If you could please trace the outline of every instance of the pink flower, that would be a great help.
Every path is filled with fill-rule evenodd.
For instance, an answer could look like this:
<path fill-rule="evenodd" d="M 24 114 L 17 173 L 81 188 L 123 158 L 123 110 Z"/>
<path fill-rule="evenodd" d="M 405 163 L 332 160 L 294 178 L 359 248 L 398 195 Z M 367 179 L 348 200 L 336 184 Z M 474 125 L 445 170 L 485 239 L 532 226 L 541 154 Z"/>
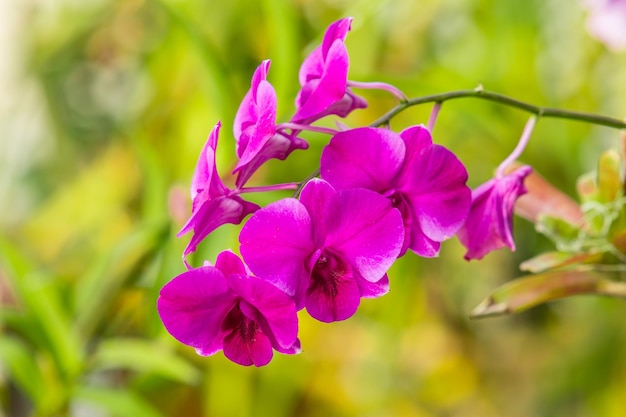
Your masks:
<path fill-rule="evenodd" d="M 271 282 L 294 298 L 297 309 L 305 308 L 312 317 L 325 323 L 347 319 L 355 313 L 362 297 L 380 297 L 390 289 L 386 272 L 397 258 L 402 246 L 403 236 L 402 218 L 399 211 L 394 208 L 388 200 L 374 192 L 360 188 L 337 191 L 322 179 L 312 179 L 303 189 L 299 200 L 288 198 L 272 203 L 258 211 L 250 218 L 241 231 L 240 238 L 242 256 L 255 274 Z"/>
<path fill-rule="evenodd" d="M 345 18 L 335 22 L 329 26 L 325 34 L 322 45 L 313 50 L 303 63 L 299 73 L 299 80 L 302 87 L 296 99 L 296 112 L 292 119 L 293 123 L 308 124 L 327 115 L 334 114 L 344 117 L 357 108 L 365 108 L 367 104 L 365 100 L 355 95 L 347 86 L 347 81 L 349 62 L 348 54 L 344 41 L 347 33 L 350 29 L 352 18 Z"/>
<path fill-rule="evenodd" d="M 259 66 L 252 77 L 251 86 L 241 103 L 235 118 L 234 127 L 234 135 L 236 139 L 236 150 L 239 160 L 233 172 L 238 175 L 236 183 L 237 188 L 241 188 L 258 168 L 270 159 L 274 158 L 283 160 L 293 151 L 297 149 L 308 149 L 308 143 L 294 135 L 289 135 L 283 132 L 277 132 L 276 125 L 277 97 L 274 89 L 267 79 L 270 64 L 270 60 L 265 60 Z"/>
<path fill-rule="evenodd" d="M 466 220 L 469 209 L 471 190 L 466 185 L 467 171 L 461 162 L 452 152 L 440 145 L 433 144 L 429 131 L 422 126 L 412 126 L 398 134 L 388 129 L 364 127 L 337 133 L 322 152 L 320 167 L 321 177 L 338 190 L 353 188 L 366 188 L 387 197 L 402 214 L 405 232 L 401 256 L 409 248 L 421 256 L 432 257 L 438 254 L 441 242 L 453 236 Z"/>
<path fill-rule="evenodd" d="M 223 184 L 217 172 L 215 160 L 215 153 L 221 124 L 218 122 L 212 131 L 201 153 L 191 183 L 192 215 L 177 235 L 179 237 L 193 230 L 193 236 L 184 251 L 183 258 L 195 251 L 197 246 L 204 238 L 218 227 L 226 223 L 239 224 L 249 214 L 254 212 L 260 208 L 258 205 L 244 200 L 239 196 L 239 191 L 230 189 Z"/>
<path fill-rule="evenodd" d="M 272 359 L 273 349 L 282 353 L 291 354 L 300 353 L 300 343 L 297 338 L 298 324 L 295 306 L 291 298 L 268 282 L 250 275 L 239 258 L 233 252 L 225 251 L 218 255 L 215 266 L 205 266 L 187 271 L 177 276 L 162 288 L 157 306 L 160 317 L 169 333 L 182 343 L 195 348 L 198 354 L 205 356 L 212 355 L 223 349 L 225 356 L 234 362 L 247 366 L 251 365 L 260 366 L 266 365 Z"/>
<path fill-rule="evenodd" d="M 516 200 L 522 195 L 526 193 L 526 189 L 523 184 L 524 180 L 532 171 L 531 166 L 523 166 L 510 174 L 499 175 L 476 188 L 472 193 L 472 203 L 469 216 L 465 224 L 457 234 L 461 242 L 467 249 L 465 260 L 480 259 L 493 250 L 507 246 L 512 250 L 516 250 L 512 232 L 513 224 L 513 211 Z"/>

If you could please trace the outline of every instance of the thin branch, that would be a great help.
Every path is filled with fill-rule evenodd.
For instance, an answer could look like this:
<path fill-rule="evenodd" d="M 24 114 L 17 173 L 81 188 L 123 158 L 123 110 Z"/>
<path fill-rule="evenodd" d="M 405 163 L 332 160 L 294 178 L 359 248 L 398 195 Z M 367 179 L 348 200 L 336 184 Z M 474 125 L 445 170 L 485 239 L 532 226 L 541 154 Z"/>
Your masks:
<path fill-rule="evenodd" d="M 382 126 L 388 124 L 393 117 L 410 107 L 422 104 L 435 102 L 440 103 L 450 100 L 460 98 L 476 98 L 491 101 L 534 114 L 538 117 L 545 118 L 559 118 L 573 120 L 620 129 L 626 129 L 626 122 L 622 120 L 600 115 L 554 108 L 537 106 L 497 93 L 484 90 L 481 85 L 476 88 L 471 90 L 461 90 L 414 98 L 399 104 L 377 120 L 369 125 L 375 127 Z"/>

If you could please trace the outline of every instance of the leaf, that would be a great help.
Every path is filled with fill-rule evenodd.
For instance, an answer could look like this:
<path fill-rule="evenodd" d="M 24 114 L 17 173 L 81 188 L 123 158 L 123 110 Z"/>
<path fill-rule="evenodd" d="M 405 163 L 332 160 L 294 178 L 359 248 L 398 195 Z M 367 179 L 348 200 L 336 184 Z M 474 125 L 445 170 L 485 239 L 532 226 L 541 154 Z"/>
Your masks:
<path fill-rule="evenodd" d="M 84 387 L 77 388 L 74 392 L 73 400 L 86 403 L 92 405 L 101 410 L 107 411 L 111 416 L 120 417 L 163 417 L 163 415 L 139 396 L 130 390 L 117 390 L 108 388 Z"/>
<path fill-rule="evenodd" d="M 555 252 L 548 252 L 536 256 L 521 263 L 520 268 L 521 270 L 535 273 L 542 272 L 546 270 L 576 264 L 596 262 L 600 261 L 603 255 L 599 253 L 579 253 Z"/>
<path fill-rule="evenodd" d="M 575 295 L 592 294 L 626 298 L 626 283 L 609 280 L 602 274 L 591 271 L 570 270 L 545 273 L 523 277 L 512 281 L 495 290 L 491 295 L 477 306 L 471 313 L 471 317 L 476 318 L 517 313 L 546 302 Z"/>
<path fill-rule="evenodd" d="M 21 342 L 7 335 L 3 335 L 0 339 L 0 361 L 4 369 L 15 383 L 33 403 L 37 409 L 41 408 L 44 401 L 46 390 L 42 376 L 32 351 L 25 345 Z"/>
<path fill-rule="evenodd" d="M 70 379 L 78 373 L 82 365 L 82 343 L 75 332 L 68 312 L 61 301 L 60 290 L 54 278 L 35 269 L 24 255 L 11 243 L 0 238 L 0 259 L 13 290 L 23 305 L 24 313 L 27 317 L 22 320 L 15 320 L 24 327 L 14 329 L 28 335 L 36 334 L 32 340 L 37 343 L 39 348 L 49 351 L 53 356 L 60 372 Z"/>
<path fill-rule="evenodd" d="M 48 348 L 53 355 L 62 373 L 70 380 L 78 374 L 82 366 L 83 355 L 82 348 L 83 344 L 76 333 L 67 311 L 64 307 L 58 292 L 59 288 L 55 284 L 54 280 L 49 277 L 32 274 L 28 274 L 22 278 L 24 288 L 22 292 L 27 309 L 33 316 L 36 323 L 40 328 L 48 344 Z"/>
<path fill-rule="evenodd" d="M 562 219 L 546 215 L 540 215 L 535 226 L 537 232 L 542 234 L 552 240 L 560 251 L 568 252 L 574 252 L 580 250 L 581 245 L 580 238 L 581 232 L 579 227 L 573 225 Z"/>
<path fill-rule="evenodd" d="M 126 236 L 111 252 L 104 254 L 94 262 L 91 268 L 77 284 L 74 293 L 74 310 L 77 315 L 77 326 L 81 333 L 86 337 L 95 330 L 100 322 L 106 318 L 104 314 L 119 291 L 133 275 L 134 268 L 161 244 L 168 229 L 164 222 L 150 222 L 138 226 L 134 231 Z"/>
<path fill-rule="evenodd" d="M 152 372 L 179 382 L 190 384 L 196 383 L 201 378 L 201 373 L 192 365 L 163 346 L 156 345 L 154 341 L 138 339 L 109 339 L 100 343 L 93 359 L 93 368 L 99 370 L 121 368 L 129 369 L 140 372 Z"/>
<path fill-rule="evenodd" d="M 19 277 L 35 270 L 34 266 L 26 256 L 11 242 L 7 240 L 0 234 L 0 267 L 6 272 L 7 276 L 13 284 L 15 291 L 19 291 L 19 283 L 14 282 L 16 277 Z M 21 294 L 18 292 L 17 296 L 21 298 Z"/>

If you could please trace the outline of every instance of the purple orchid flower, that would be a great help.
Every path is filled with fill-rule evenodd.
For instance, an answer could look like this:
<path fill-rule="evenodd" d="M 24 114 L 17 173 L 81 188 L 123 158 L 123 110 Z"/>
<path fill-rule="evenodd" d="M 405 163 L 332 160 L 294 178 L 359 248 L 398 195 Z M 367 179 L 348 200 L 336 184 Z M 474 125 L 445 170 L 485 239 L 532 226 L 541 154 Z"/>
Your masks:
<path fill-rule="evenodd" d="M 215 160 L 215 154 L 221 125 L 219 121 L 212 131 L 200 155 L 192 180 L 191 189 L 192 213 L 190 218 L 177 235 L 179 237 L 193 229 L 193 236 L 184 251 L 183 258 L 195 251 L 198 244 L 208 235 L 218 227 L 226 223 L 239 224 L 248 215 L 259 209 L 258 205 L 244 200 L 240 197 L 238 189 L 232 190 L 224 185 L 217 172 Z"/>
<path fill-rule="evenodd" d="M 268 282 L 250 275 L 237 255 L 229 251 L 224 251 L 218 255 L 215 266 L 205 266 L 187 271 L 177 276 L 162 288 L 157 304 L 159 315 L 169 333 L 182 343 L 195 348 L 198 354 L 205 356 L 212 355 L 222 349 L 227 358 L 241 365 L 263 366 L 271 361 L 273 354 L 273 349 L 282 353 L 291 354 L 300 353 L 300 343 L 297 337 L 298 323 L 295 305 L 290 297 Z"/>
<path fill-rule="evenodd" d="M 402 131 L 399 135 L 387 129 L 365 127 L 337 133 L 322 153 L 320 170 L 322 178 L 339 190 L 360 187 L 375 191 L 390 199 L 394 207 L 398 208 L 402 214 L 405 232 L 403 248 L 400 255 L 411 249 L 421 256 L 432 257 L 438 254 L 441 242 L 453 236 L 462 225 L 467 217 L 471 201 L 471 190 L 466 184 L 468 171 L 454 154 L 442 146 L 433 144 L 428 130 L 422 126 L 415 126 Z"/>
<path fill-rule="evenodd" d="M 499 175 L 476 188 L 472 193 L 472 203 L 469 216 L 465 224 L 458 233 L 459 240 L 467 249 L 465 260 L 480 259 L 493 250 L 507 246 L 512 250 L 516 250 L 512 232 L 513 224 L 513 211 L 516 200 L 522 195 L 526 193 L 526 189 L 523 184 L 524 180 L 532 171 L 531 166 L 523 166 L 509 174 Z"/>
<path fill-rule="evenodd" d="M 292 119 L 293 123 L 309 124 L 327 115 L 334 114 L 344 118 L 353 110 L 367 107 L 367 101 L 357 96 L 347 87 L 348 79 L 349 56 L 344 43 L 345 38 L 351 26 L 352 18 L 344 18 L 331 24 L 326 31 L 322 44 L 310 53 L 304 61 L 299 72 L 299 79 L 301 87 L 296 99 L 296 112 Z"/>
<path fill-rule="evenodd" d="M 237 141 L 236 150 L 239 160 L 233 172 L 238 175 L 236 182 L 238 188 L 242 187 L 259 167 L 268 160 L 274 158 L 283 160 L 293 151 L 297 149 L 308 149 L 308 143 L 295 135 L 277 131 L 276 126 L 277 96 L 274 89 L 267 79 L 270 64 L 270 60 L 265 60 L 257 68 L 252 78 L 251 87 L 245 96 L 236 115 L 234 125 L 234 135 Z"/>
<path fill-rule="evenodd" d="M 377 297 L 386 293 L 390 287 L 386 272 L 396 259 L 402 247 L 403 232 L 401 215 L 386 199 L 371 191 L 363 189 L 350 189 L 337 192 L 325 180 L 313 179 L 303 188 L 300 199 L 287 198 L 271 204 L 256 212 L 247 222 L 240 233 L 241 252 L 244 259 L 255 274 L 271 282 L 293 297 L 298 310 L 305 307 L 310 315 L 320 321 L 329 322 L 347 319 L 355 313 L 362 297 Z"/>

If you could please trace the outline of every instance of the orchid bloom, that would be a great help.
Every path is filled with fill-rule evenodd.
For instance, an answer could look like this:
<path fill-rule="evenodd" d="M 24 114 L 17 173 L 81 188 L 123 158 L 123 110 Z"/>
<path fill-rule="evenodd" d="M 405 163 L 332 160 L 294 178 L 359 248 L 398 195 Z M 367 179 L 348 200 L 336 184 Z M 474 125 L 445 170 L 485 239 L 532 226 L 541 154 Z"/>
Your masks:
<path fill-rule="evenodd" d="M 464 226 L 458 233 L 459 240 L 468 249 L 464 257 L 467 260 L 483 258 L 488 252 L 507 246 L 512 250 L 516 250 L 512 232 L 513 224 L 513 211 L 516 200 L 522 195 L 526 193 L 526 189 L 523 184 L 524 180 L 532 171 L 531 166 L 522 166 L 508 175 L 497 176 L 476 188 L 472 193 L 472 203 L 469 216 Z"/>
<path fill-rule="evenodd" d="M 218 227 L 226 223 L 239 224 L 249 214 L 254 212 L 260 208 L 258 205 L 244 200 L 240 197 L 237 190 L 231 190 L 223 184 L 217 172 L 215 160 L 215 155 L 221 124 L 218 122 L 212 131 L 200 155 L 192 180 L 191 189 L 192 213 L 189 219 L 177 235 L 179 237 L 193 229 L 193 236 L 184 251 L 183 258 L 195 251 L 197 246 L 204 238 Z"/>
<path fill-rule="evenodd" d="M 273 349 L 282 353 L 291 354 L 300 353 L 300 343 L 297 338 L 298 324 L 296 309 L 291 298 L 268 282 L 250 275 L 237 255 L 229 251 L 224 251 L 218 255 L 215 266 L 205 266 L 187 271 L 177 276 L 162 288 L 157 304 L 158 312 L 166 328 L 171 335 L 184 344 L 194 347 L 199 355 L 208 356 L 222 350 L 227 358 L 241 365 L 263 366 L 271 361 L 273 354 Z"/>
<path fill-rule="evenodd" d="M 622 51 L 626 50 L 626 0 L 585 0 L 584 3 L 589 10 L 589 16 L 587 22 L 587 29 L 592 36 L 602 42 L 610 49 L 616 51 Z"/>
<path fill-rule="evenodd" d="M 411 249 L 421 256 L 432 257 L 438 254 L 441 242 L 453 236 L 466 220 L 469 211 L 471 190 L 466 185 L 467 171 L 457 157 L 445 147 L 433 144 L 428 130 L 422 126 L 413 126 L 397 134 L 388 129 L 363 127 L 342 132 L 335 135 L 322 153 L 320 169 L 321 177 L 338 190 L 360 187 L 374 191 L 388 198 L 402 214 L 405 232 L 403 248 L 400 255 Z"/>
<path fill-rule="evenodd" d="M 351 26 L 352 18 L 344 18 L 333 23 L 329 26 L 324 36 L 322 44 L 310 53 L 304 61 L 300 69 L 299 76 L 301 87 L 296 99 L 296 112 L 292 119 L 293 123 L 309 124 L 327 115 L 334 114 L 344 117 L 355 109 L 368 107 L 366 101 L 356 95 L 347 87 L 348 79 L 349 56 L 344 41 Z"/>
<path fill-rule="evenodd" d="M 361 297 L 377 297 L 386 293 L 390 287 L 386 273 L 397 257 L 402 247 L 403 234 L 402 221 L 399 211 L 393 208 L 388 200 L 371 191 L 363 189 L 336 190 L 323 180 L 313 179 L 306 184 L 301 193 L 300 200 L 288 198 L 273 203 L 256 212 L 247 222 L 240 233 L 241 252 L 244 259 L 254 273 L 271 282 L 293 297 L 298 310 L 305 307 L 312 317 L 323 322 L 329 322 L 347 319 L 353 315 L 359 306 Z"/>
<path fill-rule="evenodd" d="M 493 250 L 507 246 L 512 250 L 516 250 L 512 232 L 513 224 L 513 212 L 515 203 L 519 197 L 527 192 L 524 186 L 524 180 L 532 171 L 531 166 L 523 166 L 511 172 L 507 170 L 521 154 L 527 145 L 538 118 L 533 114 L 527 122 L 518 143 L 513 151 L 498 167 L 494 178 L 476 188 L 472 193 L 472 202 L 469 216 L 464 226 L 458 233 L 459 240 L 467 249 L 465 260 L 480 259 Z"/>
<path fill-rule="evenodd" d="M 267 79 L 270 64 L 270 60 L 264 60 L 253 74 L 251 86 L 241 103 L 235 118 L 234 127 L 234 135 L 236 139 L 236 150 L 239 160 L 233 172 L 238 175 L 236 183 L 236 187 L 242 187 L 259 167 L 268 160 L 273 158 L 284 160 L 294 149 L 308 149 L 308 143 L 294 135 L 288 135 L 283 132 L 277 132 L 276 125 L 277 97 L 274 89 Z"/>

